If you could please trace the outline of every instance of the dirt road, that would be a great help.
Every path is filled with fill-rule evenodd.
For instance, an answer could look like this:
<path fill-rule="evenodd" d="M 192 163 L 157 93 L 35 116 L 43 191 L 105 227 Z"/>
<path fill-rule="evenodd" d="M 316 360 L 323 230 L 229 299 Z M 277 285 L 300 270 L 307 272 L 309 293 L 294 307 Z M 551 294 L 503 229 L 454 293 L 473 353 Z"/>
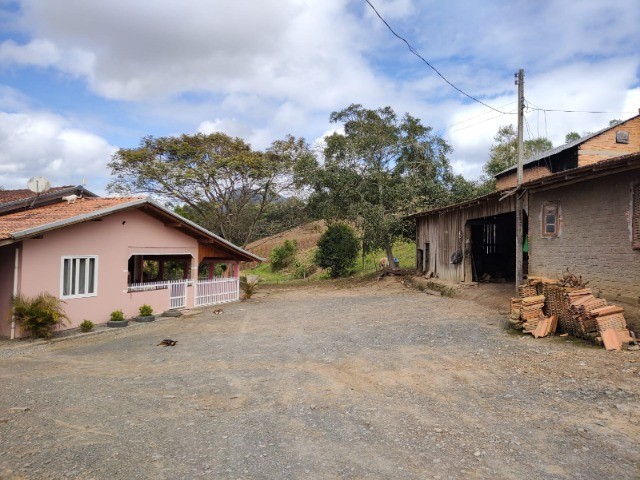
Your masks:
<path fill-rule="evenodd" d="M 640 388 L 640 355 L 636 352 L 611 353 L 559 338 L 535 340 L 505 331 L 501 314 L 468 301 L 430 296 L 403 287 L 395 278 L 372 284 L 339 290 L 329 286 L 267 292 L 254 300 L 225 306 L 221 316 L 206 312 L 34 348 L 0 351 L 0 478 L 146 479 L 239 478 L 379 478 L 638 479 L 640 474 L 640 429 L 638 407 Z M 175 348 L 155 346 L 163 337 L 179 340 Z"/>

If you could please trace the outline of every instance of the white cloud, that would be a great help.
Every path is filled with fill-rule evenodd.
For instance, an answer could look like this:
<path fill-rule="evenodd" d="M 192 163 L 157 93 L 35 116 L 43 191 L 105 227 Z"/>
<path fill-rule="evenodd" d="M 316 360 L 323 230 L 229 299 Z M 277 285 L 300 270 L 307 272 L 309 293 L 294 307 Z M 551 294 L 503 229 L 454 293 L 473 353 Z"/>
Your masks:
<path fill-rule="evenodd" d="M 490 118 L 495 115 L 453 90 L 391 34 L 365 3 L 348 0 L 239 0 L 232 3 L 221 0 L 110 0 L 22 0 L 21 16 L 12 27 L 21 29 L 21 40 L 7 40 L 0 44 L 0 66 L 14 70 L 24 65 L 81 79 L 90 91 L 111 105 L 127 105 L 133 117 L 163 127 L 162 132 L 219 131 L 246 139 L 255 148 L 263 148 L 288 133 L 313 139 L 334 126 L 328 123 L 329 113 L 356 102 L 372 109 L 390 104 L 400 116 L 407 111 L 438 131 L 474 115 L 482 115 L 446 130 L 444 134 L 455 150 L 450 159 L 456 172 L 477 178 L 499 125 L 516 122 L 510 117 Z M 638 82 L 640 8 L 632 3 L 585 0 L 577 7 L 563 0 L 502 2 L 490 0 L 473 7 L 468 1 L 422 2 L 407 0 L 374 0 L 379 12 L 454 84 L 493 106 L 516 102 L 512 74 L 520 67 L 525 68 L 525 97 L 543 107 L 580 110 L 635 111 L 640 105 Z M 111 148 L 103 139 L 73 128 L 83 123 L 33 112 L 30 102 L 0 88 L 0 110 L 24 113 L 31 121 L 49 126 L 30 124 L 32 138 L 45 138 L 38 158 L 61 159 L 75 158 L 78 152 L 69 146 L 81 144 L 97 152 Z M 557 146 L 568 131 L 593 131 L 607 124 L 609 119 L 626 115 L 561 114 L 530 112 L 527 117 L 532 135 L 547 134 Z M 28 121 L 11 120 L 25 129 Z M 29 134 L 15 137 L 29 143 Z M 119 119 L 104 119 L 120 127 Z M 37 149 L 30 144 L 25 151 Z"/>
<path fill-rule="evenodd" d="M 45 112 L 31 112 L 27 113 L 0 113 L 0 186 L 7 188 L 26 188 L 26 181 L 33 176 L 45 176 L 55 185 L 76 185 L 81 183 L 84 178 L 88 179 L 88 188 L 102 193 L 104 185 L 104 178 L 108 173 L 106 165 L 116 148 L 108 144 L 106 140 L 93 134 L 73 127 L 64 118 Z"/>

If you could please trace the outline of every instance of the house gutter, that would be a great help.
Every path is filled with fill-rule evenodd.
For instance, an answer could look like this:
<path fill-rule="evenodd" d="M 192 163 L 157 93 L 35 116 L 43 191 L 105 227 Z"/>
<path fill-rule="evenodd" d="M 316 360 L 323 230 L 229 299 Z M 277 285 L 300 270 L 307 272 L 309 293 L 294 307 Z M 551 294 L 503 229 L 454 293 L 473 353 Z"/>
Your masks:
<path fill-rule="evenodd" d="M 18 287 L 19 265 L 19 261 L 20 247 L 16 246 L 15 252 L 14 271 L 13 294 L 14 299 L 18 294 Z M 15 339 L 15 314 L 12 308 L 11 324 L 11 328 L 10 339 L 13 340 Z"/>

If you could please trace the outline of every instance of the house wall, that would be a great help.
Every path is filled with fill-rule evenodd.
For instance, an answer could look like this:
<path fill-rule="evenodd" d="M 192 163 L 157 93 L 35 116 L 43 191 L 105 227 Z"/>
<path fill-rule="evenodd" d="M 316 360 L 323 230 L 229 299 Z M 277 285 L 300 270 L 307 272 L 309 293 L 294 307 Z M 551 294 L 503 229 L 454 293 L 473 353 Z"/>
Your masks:
<path fill-rule="evenodd" d="M 524 167 L 523 174 L 523 181 L 526 182 L 538 179 L 550 175 L 551 173 L 550 169 L 546 166 L 536 166 L 528 168 Z M 504 191 L 517 186 L 517 171 L 513 172 L 502 176 L 496 179 L 496 187 L 497 191 Z"/>
<path fill-rule="evenodd" d="M 45 291 L 57 296 L 61 294 L 61 256 L 98 255 L 98 273 L 97 296 L 93 297 L 65 299 L 65 310 L 72 322 L 70 327 L 78 326 L 85 318 L 97 323 L 105 323 L 113 310 L 122 309 L 127 318 L 138 315 L 138 308 L 145 303 L 151 305 L 156 313 L 169 309 L 169 290 L 127 293 L 128 272 L 127 263 L 129 256 L 137 253 L 188 254 L 195 258 L 191 268 L 197 268 L 198 249 L 197 240 L 170 227 L 138 210 L 129 210 L 112 214 L 97 221 L 89 221 L 44 234 L 42 239 L 30 239 L 23 242 L 22 277 L 20 283 L 20 292 L 28 297 Z M 194 270 L 192 278 L 197 274 Z"/>
<path fill-rule="evenodd" d="M 442 212 L 438 212 L 416 218 L 416 245 L 417 251 L 425 251 L 425 244 L 429 242 L 429 268 L 439 278 L 457 282 L 472 281 L 470 269 L 469 249 L 470 233 L 465 227 L 468 220 L 482 218 L 509 212 L 515 212 L 515 196 L 512 195 L 500 202 L 496 196 L 462 208 L 456 208 Z M 459 245 L 463 251 L 463 261 L 458 264 L 450 264 L 450 257 L 457 249 Z"/>
<path fill-rule="evenodd" d="M 578 166 L 582 166 L 592 164 L 613 157 L 640 151 L 640 117 L 630 119 L 630 120 L 585 142 L 579 146 L 578 155 Z M 629 144 L 616 143 L 616 132 L 624 131 L 629 133 Z"/>
<path fill-rule="evenodd" d="M 631 204 L 631 186 L 640 182 L 640 172 L 636 170 L 542 191 L 531 192 L 529 198 L 529 270 L 531 275 L 552 278 L 562 275 L 567 267 L 590 282 L 588 286 L 610 299 L 616 298 L 629 303 L 637 304 L 640 298 L 640 250 L 632 250 L 631 245 L 630 212 Z M 557 238 L 542 238 L 542 205 L 549 201 L 559 202 L 559 234 Z"/>
<path fill-rule="evenodd" d="M 10 337 L 11 327 L 10 323 L 11 313 L 11 300 L 13 292 L 13 288 L 15 264 L 15 245 L 0 247 L 0 272 L 4 273 L 0 276 L 0 337 Z"/>

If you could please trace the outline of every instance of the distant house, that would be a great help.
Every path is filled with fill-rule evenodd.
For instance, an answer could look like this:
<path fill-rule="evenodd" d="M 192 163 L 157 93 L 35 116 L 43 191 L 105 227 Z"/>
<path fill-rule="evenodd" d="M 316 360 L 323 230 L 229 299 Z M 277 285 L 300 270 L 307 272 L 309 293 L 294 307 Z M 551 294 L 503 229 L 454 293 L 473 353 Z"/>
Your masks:
<path fill-rule="evenodd" d="M 203 306 L 237 300 L 239 296 L 238 261 L 259 261 L 263 259 L 223 239 L 147 198 L 101 198 L 75 187 L 62 187 L 37 196 L 28 191 L 0 191 L 0 322 L 0 336 L 14 338 L 26 334 L 11 320 L 11 297 L 15 294 L 32 296 L 44 291 L 57 296 L 65 302 L 65 310 L 72 322 L 64 328 L 77 327 L 85 318 L 97 323 L 107 322 L 111 311 L 121 309 L 127 317 L 136 316 L 141 305 L 149 304 L 156 313 L 175 308 Z M 72 194 L 82 197 L 71 202 L 63 201 L 61 197 Z"/>
<path fill-rule="evenodd" d="M 524 180 L 520 193 L 514 192 L 516 169 L 508 169 L 497 176 L 498 192 L 461 203 L 416 214 L 416 265 L 419 270 L 455 282 L 469 282 L 487 278 L 514 281 L 516 256 L 515 233 L 515 194 L 522 195 L 524 202 L 523 227 L 527 240 L 523 271 L 529 275 L 555 278 L 569 268 L 590 281 L 590 285 L 604 296 L 637 304 L 640 297 L 640 115 L 532 158 L 526 162 Z"/>

